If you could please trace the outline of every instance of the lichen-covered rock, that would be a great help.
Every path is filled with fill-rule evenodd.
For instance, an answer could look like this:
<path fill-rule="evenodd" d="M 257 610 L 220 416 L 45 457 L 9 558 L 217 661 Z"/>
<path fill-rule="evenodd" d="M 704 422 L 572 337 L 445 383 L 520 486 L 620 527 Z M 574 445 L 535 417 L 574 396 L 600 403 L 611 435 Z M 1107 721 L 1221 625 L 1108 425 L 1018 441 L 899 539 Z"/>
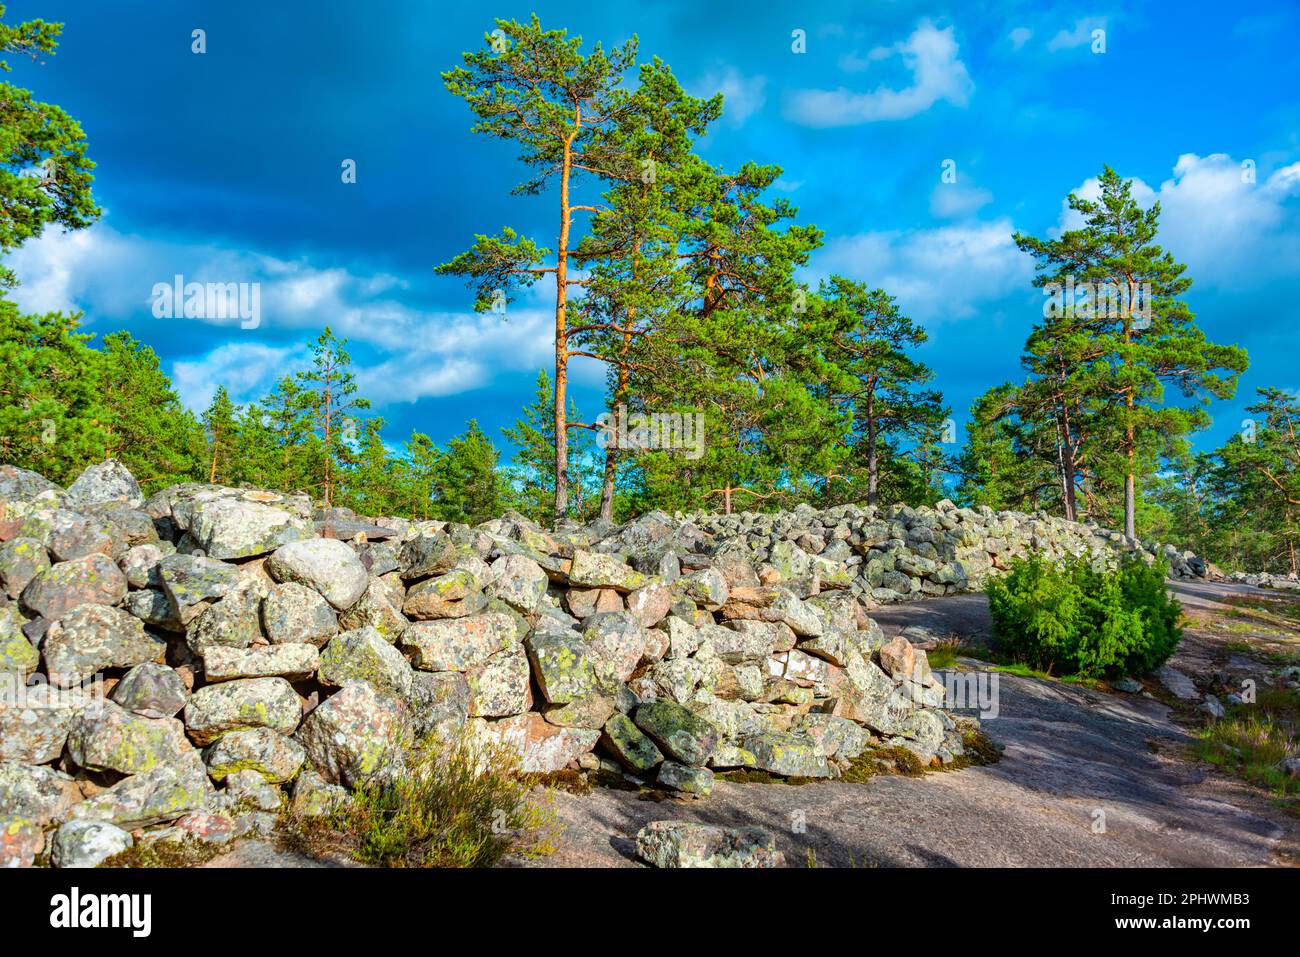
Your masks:
<path fill-rule="evenodd" d="M 41 827 L 61 817 L 82 797 L 72 777 L 51 767 L 22 764 L 14 762 L 0 762 L 0 819 L 14 816 L 31 820 Z"/>
<path fill-rule="evenodd" d="M 611 588 L 621 593 L 630 592 L 648 583 L 649 578 L 614 556 L 579 549 L 575 549 L 568 575 L 569 582 L 573 585 L 595 588 Z"/>
<path fill-rule="evenodd" d="M 0 607 L 0 674 L 11 674 L 24 678 L 36 670 L 40 661 L 40 654 L 21 631 L 21 620 L 7 608 Z"/>
<path fill-rule="evenodd" d="M 135 774 L 149 770 L 161 764 L 177 761 L 192 748 L 185 736 L 183 724 L 175 718 L 147 718 L 131 713 L 111 701 L 103 700 L 87 706 L 71 725 L 67 743 L 68 755 L 77 766 L 91 771 L 113 771 L 125 774 Z"/>
<path fill-rule="evenodd" d="M 16 681 L 5 681 L 12 676 L 0 675 L 0 761 L 39 765 L 57 760 L 62 752 L 74 718 L 91 699 L 87 691 L 79 687 L 65 690 L 43 683 L 27 687 Z"/>
<path fill-rule="evenodd" d="M 588 697 L 576 699 L 565 704 L 547 708 L 542 714 L 547 722 L 561 727 L 580 728 L 599 731 L 615 712 L 615 703 L 612 697 L 601 695 L 593 695 Z"/>
<path fill-rule="evenodd" d="M 252 575 L 243 577 L 220 599 L 195 616 L 186 633 L 186 642 L 194 653 L 203 656 L 213 649 L 246 649 L 261 638 L 260 610 L 266 589 L 264 581 Z"/>
<path fill-rule="evenodd" d="M 347 610 L 360 598 L 369 584 L 369 575 L 355 552 L 345 543 L 332 539 L 313 538 L 289 543 L 278 548 L 267 560 L 265 566 L 267 573 L 278 582 L 294 581 L 314 588 L 337 610 Z"/>
<path fill-rule="evenodd" d="M 311 521 L 271 505 L 234 498 L 217 498 L 196 505 L 187 531 L 199 547 L 211 558 L 221 560 L 241 559 L 266 554 L 288 543 L 311 538 L 315 532 Z"/>
<path fill-rule="evenodd" d="M 136 509 L 144 503 L 144 497 L 136 480 L 127 467 L 114 458 L 87 467 L 67 489 L 68 502 L 75 506 L 89 506 L 118 501 L 125 502 Z"/>
<path fill-rule="evenodd" d="M 678 581 L 677 585 L 685 595 L 707 610 L 712 611 L 718 610 L 727 602 L 730 592 L 726 578 L 719 569 L 708 567 L 691 573 Z"/>
<path fill-rule="evenodd" d="M 6 464 L 0 466 L 0 506 L 9 503 L 27 503 L 43 497 L 56 499 L 66 497 L 66 493 L 58 486 L 36 472 Z"/>
<path fill-rule="evenodd" d="M 72 560 L 94 554 L 104 554 L 116 560 L 128 547 L 124 531 L 100 516 L 60 509 L 50 512 L 49 525 L 43 541 L 50 555 L 56 563 Z"/>
<path fill-rule="evenodd" d="M 45 846 L 44 834 L 40 826 L 30 819 L 17 816 L 0 816 L 0 869 L 31 867 Z"/>
<path fill-rule="evenodd" d="M 385 582 L 377 578 L 372 578 L 365 592 L 353 606 L 339 616 L 338 626 L 346 630 L 353 630 L 365 627 L 373 627 L 385 641 L 391 644 L 396 643 L 411 623 L 401 612 L 401 600 Z"/>
<path fill-rule="evenodd" d="M 215 646 L 207 648 L 203 656 L 204 674 L 208 681 L 214 683 L 240 679 L 279 677 L 289 681 L 305 680 L 315 674 L 320 664 L 320 653 L 314 645 L 300 643 L 242 648 Z"/>
<path fill-rule="evenodd" d="M 825 754 L 821 753 L 812 739 L 805 735 L 772 731 L 758 735 L 748 735 L 742 741 L 743 748 L 755 756 L 755 768 L 788 777 L 815 778 L 830 777 L 832 773 Z"/>
<path fill-rule="evenodd" d="M 483 664 L 494 655 L 509 650 L 517 644 L 516 622 L 508 615 L 496 611 L 464 618 L 413 622 L 401 636 L 402 648 L 415 668 L 427 671 L 468 671 Z"/>
<path fill-rule="evenodd" d="M 494 576 L 493 591 L 496 596 L 517 610 L 527 615 L 536 611 L 546 591 L 549 579 L 546 573 L 537 562 L 522 555 L 502 555 L 492 564 L 492 571 Z"/>
<path fill-rule="evenodd" d="M 660 868 L 770 868 L 784 866 L 784 858 L 776 849 L 774 836 L 758 827 L 728 828 L 682 821 L 654 821 L 641 828 L 636 837 L 637 854 L 646 862 Z"/>
<path fill-rule="evenodd" d="M 589 655 L 597 662 L 597 668 L 621 682 L 629 678 L 642 660 L 646 645 L 644 629 L 636 618 L 629 612 L 595 614 L 584 622 L 583 639 L 587 646 Z"/>
<path fill-rule="evenodd" d="M 86 604 L 116 605 L 125 598 L 127 591 L 126 578 L 111 558 L 102 554 L 94 554 L 56 564 L 36 574 L 23 589 L 20 596 L 20 606 L 31 615 L 56 620 L 78 606 Z"/>
<path fill-rule="evenodd" d="M 464 674 L 453 672 L 435 672 L 414 671 L 412 677 L 411 706 L 411 719 L 415 738 L 421 739 L 431 736 L 445 742 L 455 741 L 467 722 L 473 693 Z"/>
<path fill-rule="evenodd" d="M 159 578 L 174 615 L 183 625 L 187 625 L 215 601 L 224 597 L 241 583 L 243 576 L 237 567 L 204 557 L 186 554 L 173 554 L 160 559 L 157 567 Z"/>
<path fill-rule="evenodd" d="M 81 682 L 106 668 L 127 668 L 161 658 L 167 649 L 165 643 L 146 633 L 142 621 L 120 610 L 105 605 L 90 604 L 77 606 L 51 625 L 41 646 L 47 672 L 53 684 L 66 688 Z"/>
<path fill-rule="evenodd" d="M 375 628 L 365 627 L 357 630 L 342 633 L 331 639 L 320 655 L 319 680 L 324 685 L 341 686 L 350 681 L 366 681 L 381 692 L 408 701 L 412 692 L 413 673 L 411 665 L 395 647 L 384 640 Z"/>
<path fill-rule="evenodd" d="M 650 738 L 641 731 L 632 720 L 622 713 L 612 715 L 604 726 L 601 742 L 602 746 L 630 770 L 637 774 L 644 774 L 650 771 L 664 759 L 663 754 Z"/>
<path fill-rule="evenodd" d="M 661 622 L 670 612 L 674 597 L 672 587 L 664 583 L 656 582 L 638 588 L 627 596 L 626 603 L 628 612 L 645 628 L 652 628 Z"/>
<path fill-rule="evenodd" d="M 348 684 L 313 710 L 304 721 L 296 736 L 314 767 L 327 782 L 352 788 L 384 779 L 400 770 L 404 746 L 409 742 L 410 728 L 408 709 L 398 700 L 379 693 L 369 683 L 356 682 Z"/>
<path fill-rule="evenodd" d="M 440 533 L 417 535 L 404 543 L 400 552 L 398 561 L 402 579 L 411 580 L 444 574 L 456 566 L 457 556 L 455 545 L 447 535 Z"/>
<path fill-rule="evenodd" d="M 109 822 L 88 820 L 76 820 L 64 823 L 54 835 L 51 850 L 51 862 L 58 868 L 96 868 L 107 859 L 132 847 L 135 841 L 129 832 Z"/>
<path fill-rule="evenodd" d="M 583 635 L 558 628 L 532 632 L 524 643 L 539 687 L 548 704 L 563 704 L 598 694 L 603 690 L 612 692 L 617 681 L 611 670 L 601 668 Z"/>
<path fill-rule="evenodd" d="M 528 711 L 532 704 L 529 663 L 522 646 L 515 646 L 507 650 L 496 653 L 481 664 L 464 672 L 471 694 L 470 715 L 485 718 L 513 716 Z"/>
<path fill-rule="evenodd" d="M 30 581 L 37 575 L 51 567 L 49 556 L 43 543 L 35 538 L 17 537 L 0 545 L 0 587 L 9 598 L 17 599 Z"/>
<path fill-rule="evenodd" d="M 273 644 L 305 643 L 321 647 L 339 631 L 339 623 L 337 613 L 325 598 L 314 589 L 298 582 L 287 582 L 271 586 L 261 606 L 261 619 L 268 640 Z"/>
<path fill-rule="evenodd" d="M 190 740 L 199 745 L 209 745 L 229 731 L 266 727 L 286 735 L 294 732 L 302 716 L 302 705 L 297 693 L 285 679 L 277 677 L 234 680 L 206 686 L 193 693 L 185 708 L 184 721 Z"/>
<path fill-rule="evenodd" d="M 706 797 L 712 792 L 714 784 L 714 773 L 704 767 L 690 767 L 671 761 L 664 761 L 659 767 L 656 781 L 664 787 L 699 797 Z"/>
<path fill-rule="evenodd" d="M 203 809 L 212 788 L 198 750 L 183 753 L 176 761 L 158 765 L 147 771 L 127 777 L 111 787 L 75 805 L 70 813 L 73 819 L 108 821 L 128 830 L 174 820 L 189 812 Z"/>
<path fill-rule="evenodd" d="M 639 706 L 633 716 L 636 726 L 649 736 L 668 757 L 690 766 L 701 766 L 705 764 L 718 742 L 719 734 L 715 726 L 676 702 L 660 700 Z"/>
<path fill-rule="evenodd" d="M 494 721 L 475 722 L 476 740 L 505 747 L 519 754 L 519 770 L 525 772 L 549 773 L 565 769 L 581 755 L 590 752 L 601 735 L 598 730 L 553 726 L 535 711 Z"/>
<path fill-rule="evenodd" d="M 292 739 L 267 728 L 257 728 L 249 730 L 229 732 L 203 753 L 210 777 L 219 783 L 235 772 L 254 771 L 269 783 L 278 784 L 292 780 L 307 759 L 303 747 Z"/>
<path fill-rule="evenodd" d="M 900 634 L 879 649 L 879 656 L 882 669 L 892 677 L 911 677 L 915 663 L 915 650 L 912 644 Z"/>
<path fill-rule="evenodd" d="M 471 572 L 462 568 L 454 568 L 443 575 L 421 581 L 411 587 L 406 594 L 401 612 L 407 617 L 416 620 L 434 620 L 465 617 L 476 614 L 484 609 L 488 603 L 488 597 L 479 590 L 479 579 Z"/>
<path fill-rule="evenodd" d="M 111 699 L 126 710 L 150 718 L 174 717 L 186 705 L 189 694 L 182 677 L 173 669 L 163 664 L 148 662 L 133 668 L 119 681 L 110 694 Z"/>
<path fill-rule="evenodd" d="M 345 804 L 350 796 L 347 789 L 339 785 L 328 783 L 315 769 L 305 769 L 296 779 L 293 785 L 291 807 L 292 813 L 298 817 L 323 817 L 332 814 Z"/>
<path fill-rule="evenodd" d="M 149 588 L 129 592 L 123 606 L 124 610 L 147 625 L 175 633 L 184 633 L 186 627 L 180 620 L 174 608 L 164 592 L 158 589 Z"/>

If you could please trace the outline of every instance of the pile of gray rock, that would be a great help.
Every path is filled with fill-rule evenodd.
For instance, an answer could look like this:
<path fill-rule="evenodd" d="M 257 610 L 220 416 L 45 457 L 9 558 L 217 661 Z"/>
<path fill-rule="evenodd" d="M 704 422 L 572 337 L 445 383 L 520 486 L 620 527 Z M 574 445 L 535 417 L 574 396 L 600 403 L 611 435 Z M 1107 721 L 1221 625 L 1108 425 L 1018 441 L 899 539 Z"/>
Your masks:
<path fill-rule="evenodd" d="M 29 471 L 0 466 L 0 865 L 47 860 L 58 866 L 92 865 L 139 842 L 184 839 L 213 843 L 271 831 L 286 804 L 302 814 L 326 813 L 354 787 L 400 773 L 411 743 L 427 736 L 512 748 L 525 771 L 604 770 L 688 794 L 706 795 L 719 769 L 751 769 L 792 777 L 833 778 L 870 747 L 904 747 L 926 762 L 950 762 L 963 753 L 962 737 L 923 652 L 901 637 L 887 643 L 867 612 L 874 601 L 972 588 L 992 569 L 1030 548 L 1053 554 L 1119 546 L 1105 533 L 1043 519 L 958 509 L 801 509 L 779 516 L 676 517 L 653 513 L 626 525 L 546 530 L 513 513 L 475 527 L 357 516 L 344 509 L 316 509 L 307 496 L 197 484 L 174 485 L 146 499 L 128 470 L 110 460 L 91 467 L 66 490 Z"/>
<path fill-rule="evenodd" d="M 1286 576 L 1267 573 L 1249 573 L 1238 571 L 1226 576 L 1226 580 L 1233 583 L 1244 584 L 1255 587 L 1291 590 L 1300 589 L 1300 579 L 1295 576 Z"/>

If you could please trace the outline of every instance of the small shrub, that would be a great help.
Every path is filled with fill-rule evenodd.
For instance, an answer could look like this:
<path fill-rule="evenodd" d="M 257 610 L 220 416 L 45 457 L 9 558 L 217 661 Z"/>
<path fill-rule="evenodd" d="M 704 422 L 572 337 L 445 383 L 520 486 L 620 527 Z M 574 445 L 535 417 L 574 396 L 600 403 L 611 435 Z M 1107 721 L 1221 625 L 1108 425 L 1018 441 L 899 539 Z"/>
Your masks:
<path fill-rule="evenodd" d="M 514 751 L 503 747 L 479 748 L 463 741 L 450 747 L 431 739 L 415 746 L 409 755 L 407 771 L 393 782 L 360 787 L 335 813 L 322 822 L 294 821 L 292 827 L 299 840 L 309 840 L 314 851 L 343 851 L 364 864 L 389 867 L 483 867 L 495 865 L 508 852 L 517 848 L 528 856 L 548 853 L 548 843 L 531 839 L 551 822 L 551 814 L 530 801 L 530 782 L 517 773 L 518 757 Z"/>
<path fill-rule="evenodd" d="M 1058 567 L 1035 557 L 1016 561 L 1007 576 L 991 579 L 986 588 L 994 625 L 994 645 L 999 654 L 1043 671 L 1075 674 L 1093 678 L 1145 673 L 1163 664 L 1175 650 L 1182 633 L 1178 623 L 1182 606 L 1168 595 L 1165 583 L 1167 568 L 1161 563 L 1150 565 L 1133 558 L 1114 571 L 1098 571 L 1080 559 Z"/>

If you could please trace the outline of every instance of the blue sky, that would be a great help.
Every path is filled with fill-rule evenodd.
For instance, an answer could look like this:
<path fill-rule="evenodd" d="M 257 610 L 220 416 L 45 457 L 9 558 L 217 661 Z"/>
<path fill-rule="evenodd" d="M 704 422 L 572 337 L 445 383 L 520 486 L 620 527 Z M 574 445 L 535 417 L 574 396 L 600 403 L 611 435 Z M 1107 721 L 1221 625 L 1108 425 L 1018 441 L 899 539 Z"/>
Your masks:
<path fill-rule="evenodd" d="M 1213 404 L 1215 426 L 1198 444 L 1215 445 L 1238 427 L 1256 386 L 1300 387 L 1295 365 L 1300 285 L 1300 9 L 1290 3 L 972 4 L 814 2 L 746 5 L 650 0 L 634 4 L 300 3 L 9 0 L 6 21 L 40 18 L 67 22 L 59 54 L 43 65 L 16 61 L 11 79 L 77 116 L 89 136 L 103 221 L 78 234 L 51 233 L 9 257 L 23 284 L 16 297 L 28 309 L 83 309 L 90 332 L 126 328 L 156 349 L 186 402 L 200 409 L 223 382 L 239 402 L 260 396 L 274 378 L 303 364 L 307 345 L 327 322 L 349 338 L 361 385 L 397 446 L 416 428 L 444 442 L 475 416 L 495 439 L 531 397 L 537 370 L 551 364 L 550 308 L 544 289 L 512 306 L 507 317 L 474 315 L 468 289 L 431 271 L 482 233 L 508 224 L 553 246 L 555 199 L 510 196 L 521 172 L 508 145 L 471 135 L 469 110 L 444 90 L 438 76 L 492 29 L 491 16 L 527 18 L 611 45 L 637 34 L 643 57 L 661 56 L 693 93 L 724 92 L 727 113 L 700 148 L 706 159 L 728 167 L 750 159 L 785 167 L 779 187 L 828 238 L 805 278 L 839 272 L 886 288 L 932 335 L 923 353 L 961 424 L 973 399 L 990 386 L 1019 376 L 1019 353 L 1044 297 L 1030 286 L 1032 265 L 1010 241 L 1015 229 L 1040 235 L 1062 226 L 1065 195 L 1083 189 L 1107 162 L 1164 208 L 1162 238 L 1196 280 L 1188 300 L 1210 338 L 1244 345 L 1253 359 L 1236 401 Z M 179 272 L 190 281 L 262 283 L 262 324 L 154 318 L 150 290 Z M 590 364 L 577 370 L 577 401 L 592 416 L 601 404 L 603 370 Z M 207 53 L 190 52 L 195 28 L 206 30 Z M 345 159 L 356 160 L 357 183 L 340 182 Z M 957 183 L 940 182 L 945 160 L 955 162 Z M 806 35 L 806 53 L 791 50 L 794 30 Z M 1255 183 L 1242 181 L 1245 161 L 1254 163 Z M 1104 31 L 1105 52 L 1093 52 L 1096 30 Z"/>

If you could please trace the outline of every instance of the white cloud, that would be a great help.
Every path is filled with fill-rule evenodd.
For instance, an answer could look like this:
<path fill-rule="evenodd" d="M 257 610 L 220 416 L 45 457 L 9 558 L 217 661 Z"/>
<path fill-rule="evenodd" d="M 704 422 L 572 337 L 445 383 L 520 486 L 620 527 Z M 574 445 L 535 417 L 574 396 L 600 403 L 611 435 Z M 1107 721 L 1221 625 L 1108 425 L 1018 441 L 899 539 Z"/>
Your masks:
<path fill-rule="evenodd" d="M 1259 172 L 1256 184 L 1244 181 L 1242 164 L 1227 154 L 1218 153 L 1203 157 L 1190 153 L 1179 156 L 1171 177 L 1154 189 L 1140 179 L 1133 179 L 1132 196 L 1145 208 L 1157 201 L 1161 202 L 1161 219 L 1157 241 L 1188 267 L 1188 273 L 1198 284 L 1239 291 L 1257 288 L 1266 280 L 1295 275 L 1295 263 L 1300 262 L 1300 230 L 1296 227 L 1300 193 L 1300 163 L 1294 163 L 1266 175 Z M 1063 203 L 1057 230 L 1079 228 L 1083 218 Z M 1073 192 L 1087 199 L 1096 199 L 1101 191 L 1096 177 L 1087 180 Z"/>
<path fill-rule="evenodd" d="M 1008 36 L 1014 50 L 1019 50 L 1033 37 L 1033 31 L 1027 27 L 1021 26 L 1011 30 Z"/>
<path fill-rule="evenodd" d="M 911 75 L 912 84 L 900 90 L 881 85 L 871 92 L 856 92 L 843 87 L 833 90 L 797 90 L 786 104 L 785 115 L 795 122 L 814 127 L 829 127 L 908 118 L 925 111 L 938 102 L 945 101 L 957 106 L 965 105 L 974 86 L 966 67 L 958 57 L 958 46 L 951 27 L 938 29 L 928 20 L 922 20 L 908 39 L 891 47 L 876 48 L 867 59 L 884 61 L 898 57 Z"/>
<path fill-rule="evenodd" d="M 927 230 L 877 232 L 831 240 L 819 262 L 828 272 L 837 272 L 882 288 L 897 297 L 902 308 L 914 319 L 931 324 L 971 318 L 983 314 L 985 305 L 1016 291 L 1028 289 L 1033 272 L 1032 261 L 1016 248 L 1011 238 L 1015 228 L 1007 217 L 995 221 L 955 224 Z"/>
<path fill-rule="evenodd" d="M 993 200 L 993 194 L 986 189 L 954 183 L 941 183 L 935 185 L 930 198 L 930 210 L 933 216 L 944 218 L 962 218 L 969 217 Z"/>
<path fill-rule="evenodd" d="M 1047 50 L 1053 52 L 1090 45 L 1093 39 L 1092 35 L 1094 30 L 1104 30 L 1107 25 L 1107 17 L 1086 17 L 1076 21 L 1071 29 L 1062 29 L 1049 40 L 1046 46 Z"/>
<path fill-rule="evenodd" d="M 760 111 L 766 102 L 767 77 L 760 75 L 746 77 L 736 67 L 728 65 L 724 70 L 707 73 L 695 86 L 700 96 L 708 97 L 720 92 L 724 95 L 723 120 L 733 127 L 740 127 L 752 116 Z"/>
<path fill-rule="evenodd" d="M 350 342 L 361 393 L 377 403 L 411 401 L 485 386 L 502 373 L 532 372 L 553 362 L 553 316 L 545 302 L 549 291 L 540 284 L 510 303 L 506 315 L 421 310 L 397 297 L 410 283 L 389 274 L 370 274 L 196 243 L 170 242 L 122 234 L 104 222 L 77 233 L 49 233 L 17 250 L 9 261 L 22 282 L 12 296 L 25 311 L 85 311 L 87 329 L 98 332 L 156 322 L 187 323 L 199 356 L 175 361 L 169 369 L 180 396 L 191 409 L 204 409 L 221 383 L 238 403 L 263 396 L 280 376 L 308 364 L 308 345 L 326 324 Z M 152 285 L 171 282 L 177 273 L 188 282 L 255 282 L 261 285 L 261 323 L 256 329 L 240 330 L 239 319 L 154 319 L 152 312 Z M 575 363 L 574 377 L 602 381 L 597 363 Z M 300 340 L 297 346 L 281 346 L 287 337 Z"/>

